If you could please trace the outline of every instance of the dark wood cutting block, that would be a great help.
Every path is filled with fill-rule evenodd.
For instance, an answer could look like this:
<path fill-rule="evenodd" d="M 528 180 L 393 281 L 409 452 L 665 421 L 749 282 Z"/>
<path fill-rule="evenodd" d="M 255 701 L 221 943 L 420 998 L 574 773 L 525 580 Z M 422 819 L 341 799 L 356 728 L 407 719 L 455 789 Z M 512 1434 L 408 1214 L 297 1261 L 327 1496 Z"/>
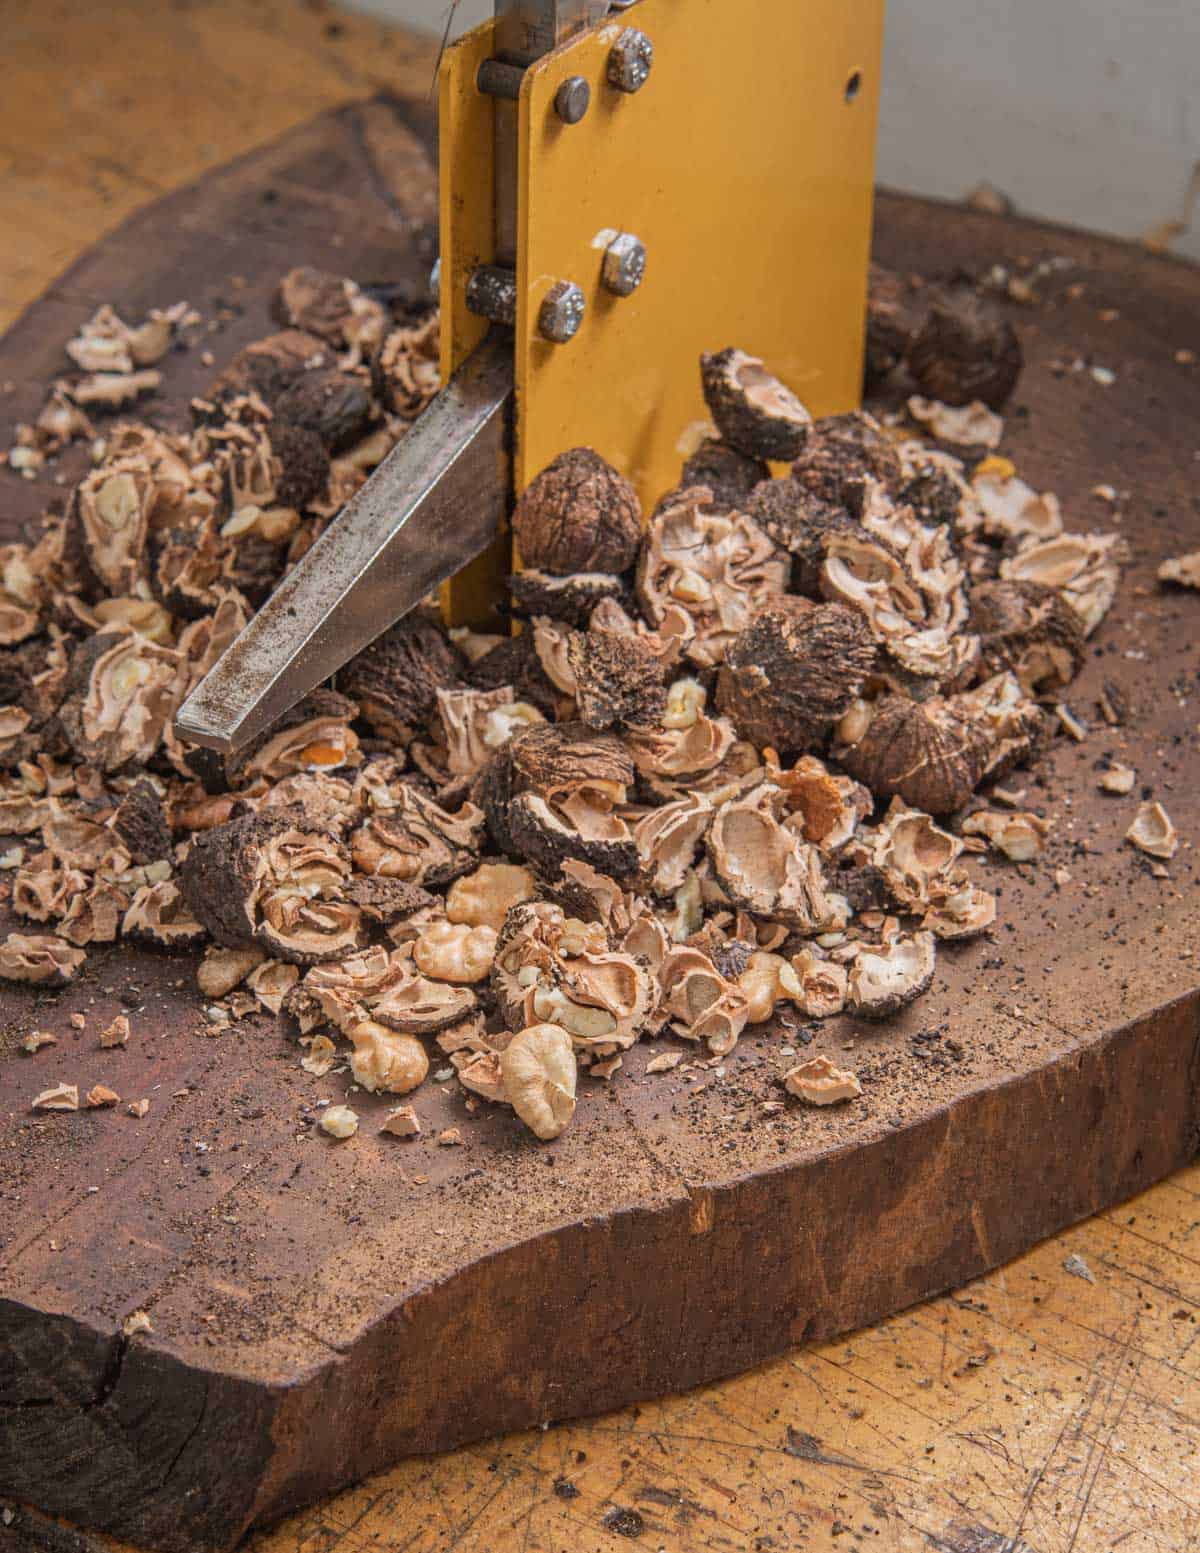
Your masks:
<path fill-rule="evenodd" d="M 813 1045 L 858 1069 L 865 1097 L 833 1112 L 761 1110 L 778 1090 L 780 1035 L 753 1034 L 702 1078 L 643 1074 L 649 1051 L 635 1048 L 611 1087 L 587 1079 L 577 1121 L 558 1143 L 541 1147 L 504 1111 L 466 1112 L 457 1084 L 428 1083 L 416 1097 L 426 1136 L 411 1144 L 376 1135 L 385 1101 L 359 1096 L 360 1135 L 339 1146 L 308 1127 L 300 1109 L 345 1082 L 302 1074 L 296 1048 L 264 1017 L 212 1036 L 192 986 L 194 960 L 123 947 L 93 952 L 81 981 L 57 996 L 0 991 L 0 1492 L 153 1549 L 221 1553 L 251 1527 L 396 1459 L 531 1423 L 601 1410 L 731 1373 L 800 1341 L 854 1328 L 973 1277 L 1066 1225 L 1141 1189 L 1194 1156 L 1200 1119 L 1195 838 L 1200 837 L 1196 598 L 1157 589 L 1156 562 L 1200 542 L 1200 372 L 1173 357 L 1200 348 L 1200 272 L 1181 264 L 1079 234 L 883 195 L 878 210 L 877 256 L 921 274 L 1059 258 L 1038 306 L 1016 310 L 1028 360 L 1004 441 L 1024 477 L 1062 497 L 1069 526 L 1123 529 L 1134 559 L 1069 704 L 1094 730 L 1083 744 L 1060 741 L 1036 772 L 1014 778 L 1058 823 L 1038 867 L 978 866 L 1000 897 L 999 924 L 987 938 L 941 952 L 934 989 L 901 1017 L 878 1027 L 843 1019 L 823 1027 Z M 185 297 L 222 326 L 209 341 L 218 363 L 268 329 L 268 298 L 281 271 L 303 261 L 419 288 L 431 253 L 434 173 L 395 104 L 336 112 L 137 216 L 80 262 L 0 341 L 5 446 L 14 421 L 34 414 L 71 331 L 102 300 L 136 312 Z M 1139 800 L 1101 796 L 1095 770 L 1107 752 L 1134 766 L 1186 839 L 1165 880 L 1121 839 Z M 152 1100 L 150 1113 L 31 1114 L 29 1099 L 58 1078 Z M 178 419 L 210 373 L 195 351 L 170 358 L 156 414 Z M 5 479 L 1 495 L 10 535 L 64 494 L 64 485 Z M 1111 730 L 1095 716 L 1096 695 L 1110 682 L 1129 700 L 1129 725 Z M 125 1051 L 100 1051 L 96 1032 L 129 1003 L 133 1035 Z M 17 1044 L 31 1026 L 54 1030 L 60 1044 L 27 1058 Z M 153 1330 L 126 1341 L 121 1322 L 142 1308 Z M 460 1126 L 465 1147 L 439 1148 L 432 1139 L 446 1125 Z M 1116 370 L 1111 387 L 1090 376 L 1090 363 Z M 1090 493 L 1100 483 L 1124 493 L 1117 505 Z"/>

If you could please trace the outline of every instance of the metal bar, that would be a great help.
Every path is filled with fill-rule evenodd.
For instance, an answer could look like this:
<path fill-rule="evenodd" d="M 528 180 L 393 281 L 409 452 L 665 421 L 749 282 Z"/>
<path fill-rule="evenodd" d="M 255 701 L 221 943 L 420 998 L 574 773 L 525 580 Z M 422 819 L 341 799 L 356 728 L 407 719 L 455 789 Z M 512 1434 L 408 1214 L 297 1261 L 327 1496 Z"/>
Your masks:
<path fill-rule="evenodd" d="M 174 726 L 182 739 L 227 753 L 243 746 L 492 542 L 504 517 L 509 486 L 508 412 L 513 392 L 512 339 L 489 336 L 420 416 L 409 432 L 280 586 L 178 711 Z"/>

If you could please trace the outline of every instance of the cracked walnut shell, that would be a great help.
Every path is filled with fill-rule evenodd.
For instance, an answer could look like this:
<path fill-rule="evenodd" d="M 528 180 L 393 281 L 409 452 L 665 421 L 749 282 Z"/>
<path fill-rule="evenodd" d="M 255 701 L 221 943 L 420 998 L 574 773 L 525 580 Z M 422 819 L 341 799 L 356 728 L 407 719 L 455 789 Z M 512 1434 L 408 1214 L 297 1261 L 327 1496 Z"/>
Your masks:
<path fill-rule="evenodd" d="M 723 439 L 746 457 L 767 460 L 789 460 L 797 458 L 804 448 L 812 423 L 812 416 L 796 395 L 765 369 L 761 359 L 732 348 L 701 357 L 701 383 L 705 401 Z"/>

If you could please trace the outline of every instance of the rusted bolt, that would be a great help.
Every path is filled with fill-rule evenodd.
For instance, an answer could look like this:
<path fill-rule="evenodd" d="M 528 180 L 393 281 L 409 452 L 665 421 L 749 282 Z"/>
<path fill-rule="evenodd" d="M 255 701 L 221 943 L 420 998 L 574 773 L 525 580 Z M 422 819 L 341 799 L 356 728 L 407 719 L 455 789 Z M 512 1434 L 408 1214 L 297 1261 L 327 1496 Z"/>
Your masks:
<path fill-rule="evenodd" d="M 640 90 L 647 80 L 652 65 L 654 52 L 651 40 L 640 29 L 628 28 L 621 32 L 611 50 L 607 61 L 607 80 L 616 90 L 631 94 Z"/>
<path fill-rule="evenodd" d="M 512 328 L 516 315 L 516 276 L 511 269 L 493 265 L 481 265 L 473 271 L 468 281 L 465 300 L 469 312 Z"/>
<path fill-rule="evenodd" d="M 641 241 L 632 233 L 619 233 L 605 250 L 602 267 L 602 281 L 607 290 L 618 296 L 630 296 L 638 287 L 644 278 L 646 262 L 646 250 Z"/>
<path fill-rule="evenodd" d="M 584 294 L 577 284 L 561 280 L 555 284 L 547 294 L 539 310 L 538 325 L 539 332 L 543 338 L 554 343 L 566 343 L 574 337 L 582 322 L 586 306 Z"/>

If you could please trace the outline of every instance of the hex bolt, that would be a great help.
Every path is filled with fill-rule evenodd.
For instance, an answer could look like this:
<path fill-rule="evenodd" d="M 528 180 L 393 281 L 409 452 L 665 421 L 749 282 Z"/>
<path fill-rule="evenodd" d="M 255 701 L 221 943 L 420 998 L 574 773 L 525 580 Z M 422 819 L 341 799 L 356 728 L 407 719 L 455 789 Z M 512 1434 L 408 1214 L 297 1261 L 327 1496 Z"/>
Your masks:
<path fill-rule="evenodd" d="M 607 62 L 607 80 L 616 90 L 631 94 L 640 90 L 647 80 L 652 65 L 654 52 L 651 40 L 640 29 L 628 28 L 621 32 L 611 50 Z"/>
<path fill-rule="evenodd" d="M 590 104 L 591 90 L 588 81 L 581 76 L 572 76 L 563 81 L 556 93 L 554 100 L 555 113 L 564 124 L 571 125 L 579 123 L 587 113 Z"/>
<path fill-rule="evenodd" d="M 578 285 L 567 281 L 559 281 L 548 292 L 539 310 L 538 329 L 543 338 L 554 343 L 566 343 L 574 337 L 582 322 L 586 306 L 584 294 Z"/>
<path fill-rule="evenodd" d="M 646 251 L 644 245 L 633 233 L 623 233 L 617 235 L 605 250 L 601 275 L 602 282 L 607 290 L 617 296 L 627 297 L 636 290 L 644 278 L 646 262 Z"/>

